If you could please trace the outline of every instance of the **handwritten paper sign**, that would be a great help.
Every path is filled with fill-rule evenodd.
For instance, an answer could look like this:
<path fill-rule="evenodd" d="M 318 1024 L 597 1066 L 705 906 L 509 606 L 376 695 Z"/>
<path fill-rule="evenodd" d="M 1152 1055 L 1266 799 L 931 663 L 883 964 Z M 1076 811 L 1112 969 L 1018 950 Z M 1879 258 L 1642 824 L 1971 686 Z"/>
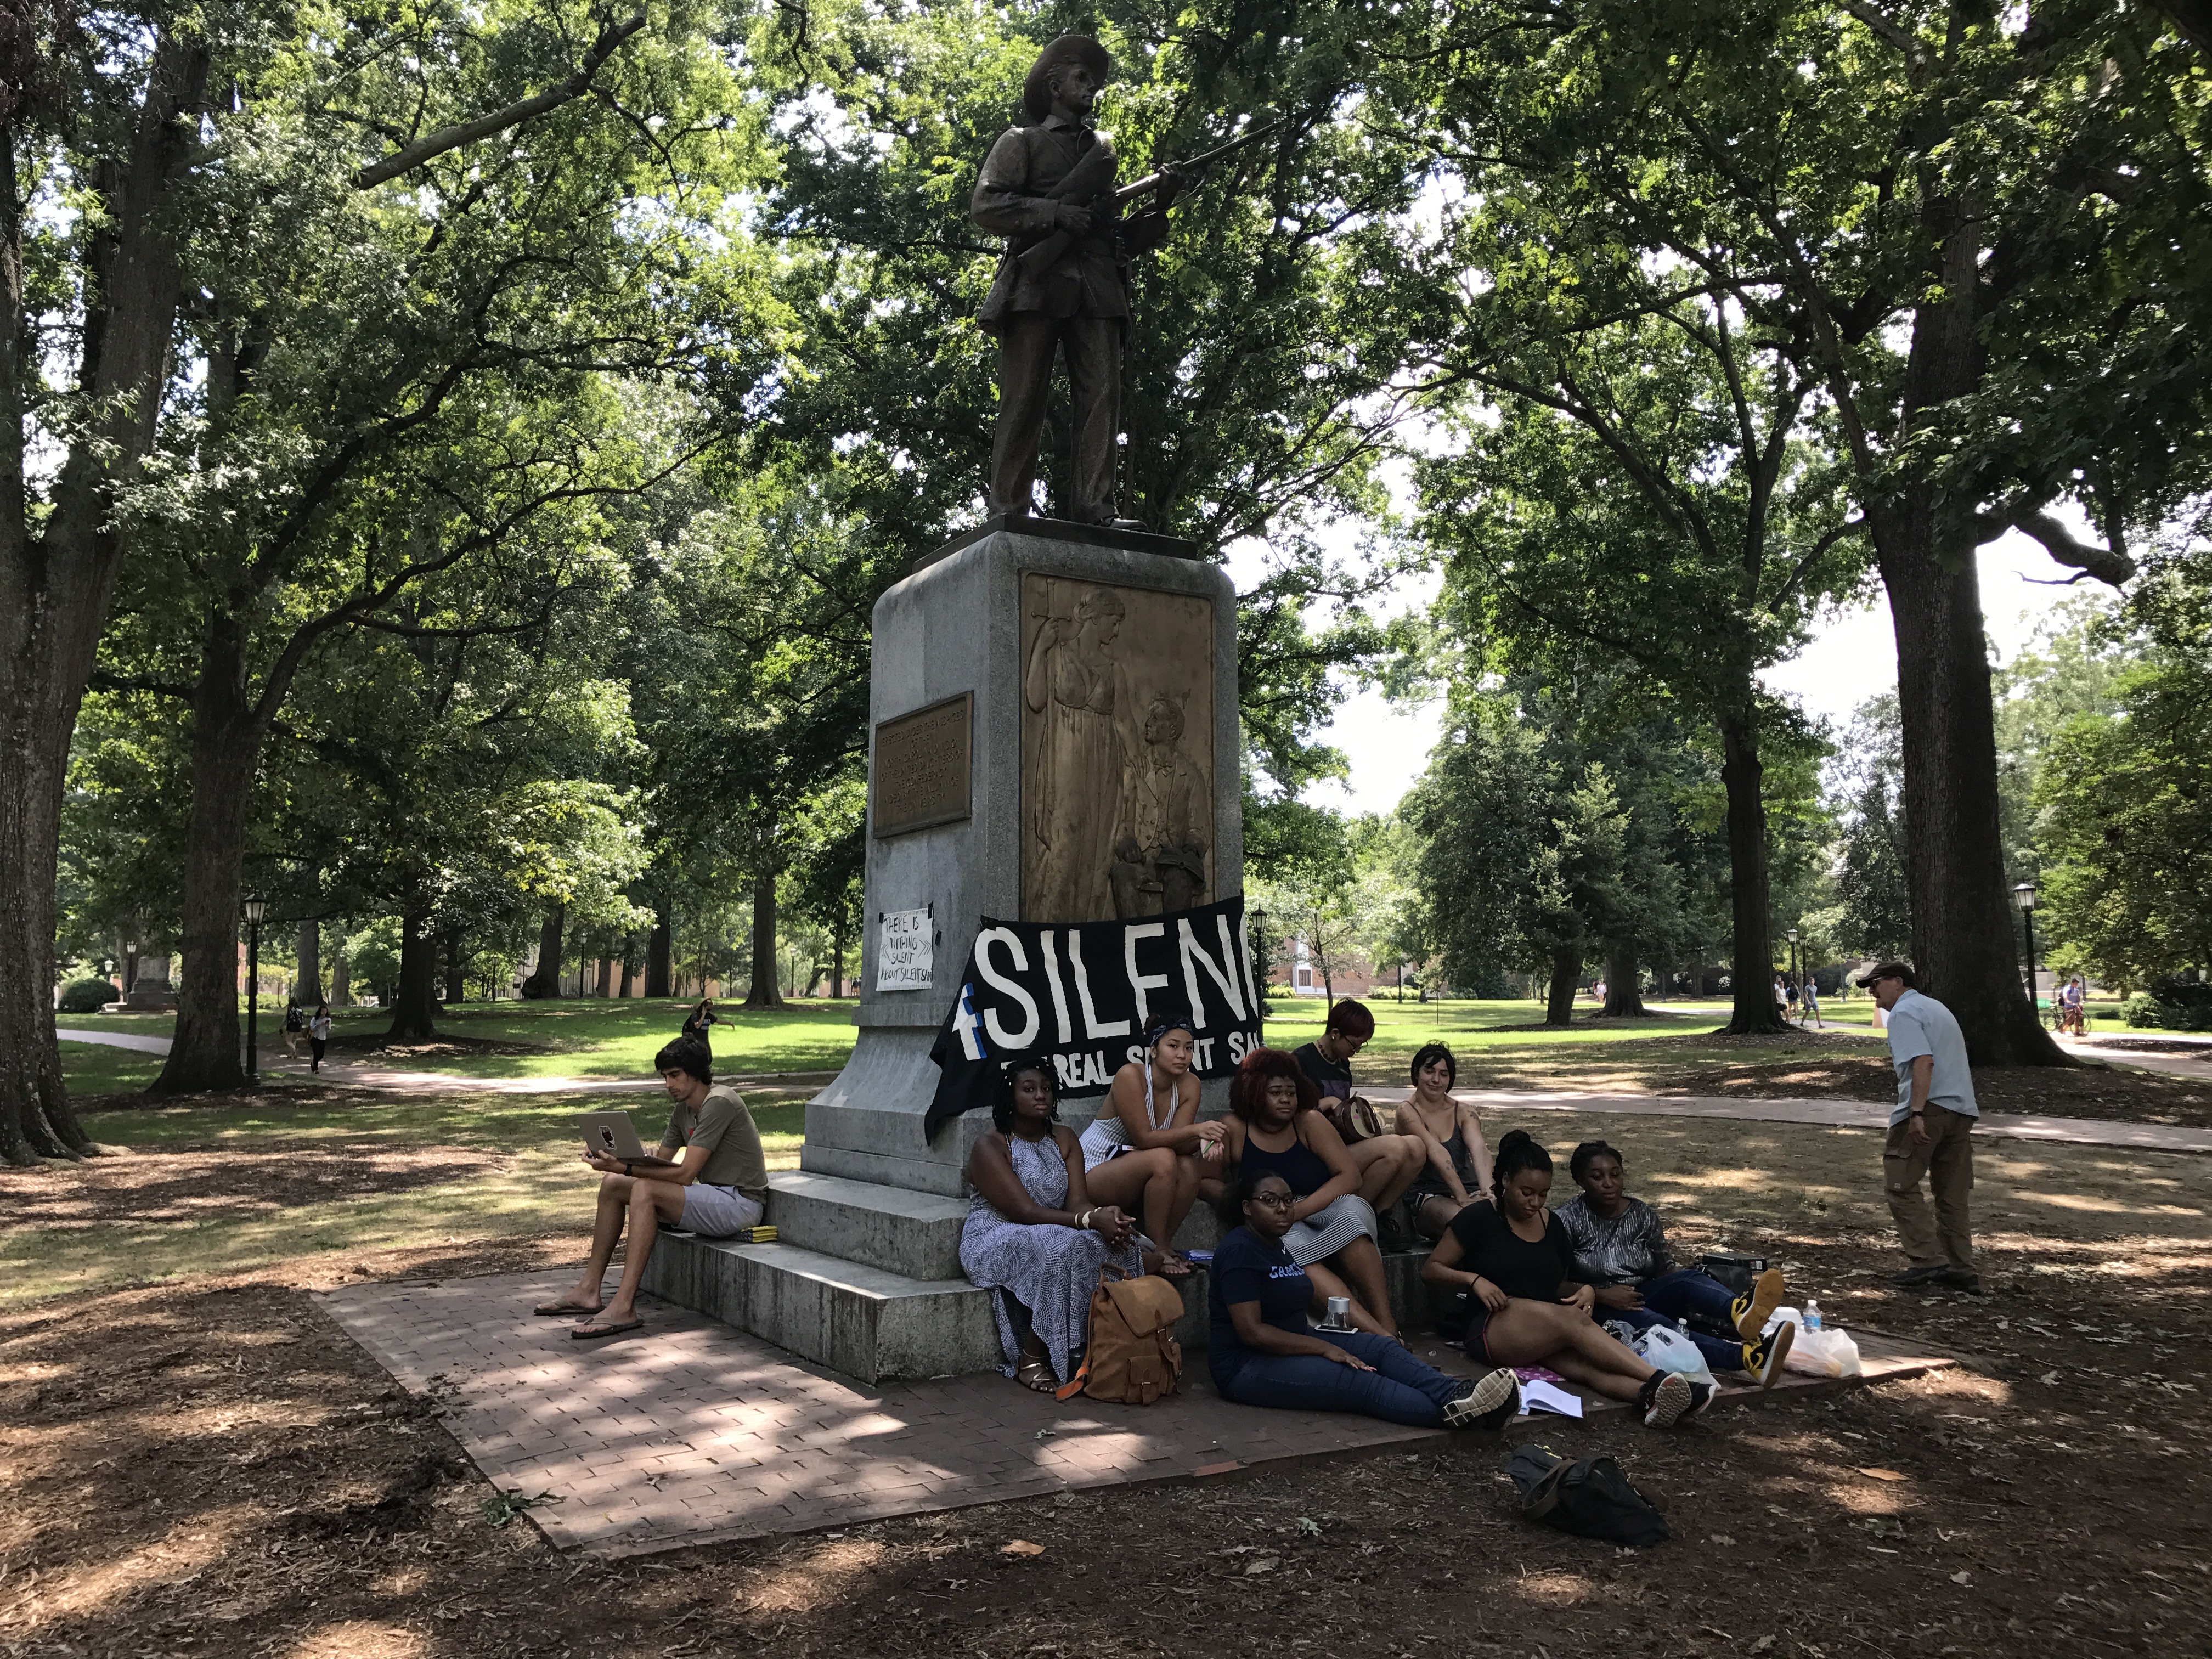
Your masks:
<path fill-rule="evenodd" d="M 882 914 L 876 988 L 878 992 L 923 990 L 932 987 L 933 931 L 931 913 L 927 908 Z"/>

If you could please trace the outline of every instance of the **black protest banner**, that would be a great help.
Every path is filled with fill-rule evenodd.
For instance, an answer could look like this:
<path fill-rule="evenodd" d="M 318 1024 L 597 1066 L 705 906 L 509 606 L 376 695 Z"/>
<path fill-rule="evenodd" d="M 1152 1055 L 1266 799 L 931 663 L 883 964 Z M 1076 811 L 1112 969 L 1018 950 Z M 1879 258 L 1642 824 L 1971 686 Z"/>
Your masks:
<path fill-rule="evenodd" d="M 1004 921 L 985 918 L 962 975 L 960 991 L 931 1051 L 941 1074 L 925 1124 L 932 1139 L 945 1122 L 994 1100 L 1003 1064 L 1018 1055 L 1042 1055 L 1054 1066 L 1063 1097 L 1103 1094 L 1122 1064 L 1144 1059 L 1143 1034 L 1153 1018 L 1171 1013 L 1189 1018 L 1196 1031 L 1193 1069 L 1201 1078 L 1226 1077 L 1261 1040 L 1258 1000 L 1243 935 L 1242 897 L 1181 912 L 1137 920 L 1074 924 Z"/>

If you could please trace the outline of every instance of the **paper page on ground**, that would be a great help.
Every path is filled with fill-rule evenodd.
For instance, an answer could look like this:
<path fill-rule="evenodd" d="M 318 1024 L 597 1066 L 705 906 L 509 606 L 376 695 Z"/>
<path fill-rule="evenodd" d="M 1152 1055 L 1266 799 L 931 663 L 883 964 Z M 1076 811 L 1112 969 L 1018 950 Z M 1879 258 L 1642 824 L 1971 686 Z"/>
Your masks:
<path fill-rule="evenodd" d="M 1583 1401 L 1577 1395 L 1548 1382 L 1539 1381 L 1530 1381 L 1521 1383 L 1521 1409 L 1523 1415 L 1543 1412 L 1578 1419 L 1584 1415 Z"/>

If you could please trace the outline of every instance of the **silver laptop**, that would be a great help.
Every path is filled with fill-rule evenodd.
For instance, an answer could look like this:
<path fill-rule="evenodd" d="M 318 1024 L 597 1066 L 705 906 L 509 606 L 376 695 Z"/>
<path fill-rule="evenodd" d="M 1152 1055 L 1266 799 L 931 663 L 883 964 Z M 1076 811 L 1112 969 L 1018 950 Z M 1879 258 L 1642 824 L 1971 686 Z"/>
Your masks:
<path fill-rule="evenodd" d="M 576 1121 L 583 1133 L 586 1152 L 599 1153 L 627 1162 L 667 1165 L 669 1161 L 645 1150 L 626 1112 L 614 1111 L 583 1115 Z"/>

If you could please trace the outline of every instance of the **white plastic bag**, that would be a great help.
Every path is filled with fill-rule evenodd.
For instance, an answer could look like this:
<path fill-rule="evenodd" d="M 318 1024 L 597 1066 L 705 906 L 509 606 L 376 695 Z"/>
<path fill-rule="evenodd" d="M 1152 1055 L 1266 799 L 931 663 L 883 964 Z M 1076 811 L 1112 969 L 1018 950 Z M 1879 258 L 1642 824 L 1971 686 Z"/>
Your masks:
<path fill-rule="evenodd" d="M 1845 1331 L 1835 1328 L 1807 1332 L 1800 1326 L 1785 1363 L 1785 1369 L 1829 1377 L 1856 1377 L 1863 1374 L 1857 1346 Z"/>
<path fill-rule="evenodd" d="M 1786 1306 L 1776 1309 L 1763 1328 L 1763 1334 L 1770 1334 L 1784 1323 L 1798 1326 L 1784 1369 L 1824 1377 L 1856 1377 L 1863 1375 L 1863 1365 L 1856 1342 L 1843 1329 L 1829 1327 L 1810 1332 L 1803 1328 L 1800 1310 Z"/>
<path fill-rule="evenodd" d="M 1638 1353 L 1657 1370 L 1680 1372 L 1690 1380 L 1714 1385 L 1715 1380 L 1701 1351 L 1687 1335 L 1673 1327 L 1661 1325 L 1646 1328 L 1638 1336 L 1634 1346 Z"/>

